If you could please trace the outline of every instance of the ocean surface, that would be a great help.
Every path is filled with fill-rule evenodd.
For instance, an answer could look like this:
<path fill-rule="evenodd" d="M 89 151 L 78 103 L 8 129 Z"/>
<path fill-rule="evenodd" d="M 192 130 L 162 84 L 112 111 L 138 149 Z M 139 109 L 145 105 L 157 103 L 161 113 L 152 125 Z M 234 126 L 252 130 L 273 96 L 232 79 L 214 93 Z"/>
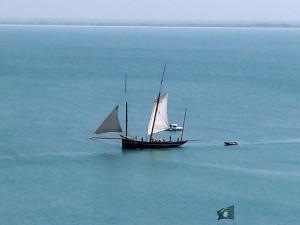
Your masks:
<path fill-rule="evenodd" d="M 235 204 L 235 225 L 275 225 L 300 224 L 300 51 L 300 29 L 149 28 L 109 27 L 0 26 L 0 218 L 0 224 L 11 225 L 97 225 L 197 225 L 232 224 L 230 220 L 217 220 L 216 210 Z M 184 137 L 192 141 L 178 149 L 163 151 L 122 151 L 119 140 L 89 140 L 90 135 L 113 108 L 118 104 L 120 121 L 124 129 L 124 74 L 128 73 L 129 133 L 133 136 L 145 136 L 152 103 L 158 92 L 164 62 L 167 66 L 163 90 L 169 93 L 169 122 L 182 124 L 184 108 L 188 109 Z M 223 140 L 236 140 L 240 142 L 239 146 L 223 147 Z"/>

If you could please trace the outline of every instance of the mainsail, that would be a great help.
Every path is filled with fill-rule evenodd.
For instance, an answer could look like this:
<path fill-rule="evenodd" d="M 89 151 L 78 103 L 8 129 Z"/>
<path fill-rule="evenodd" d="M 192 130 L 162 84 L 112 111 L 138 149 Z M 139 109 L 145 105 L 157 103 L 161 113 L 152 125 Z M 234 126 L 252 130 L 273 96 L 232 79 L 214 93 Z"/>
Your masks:
<path fill-rule="evenodd" d="M 157 112 L 153 129 L 153 133 L 157 133 L 158 132 L 163 131 L 169 128 L 168 118 L 167 111 L 168 95 L 167 93 L 163 93 L 160 97 L 159 102 L 157 105 L 157 100 L 153 103 L 152 112 L 150 118 L 150 120 L 148 126 L 148 130 L 147 134 L 150 135 L 152 131 L 153 122 L 155 114 L 156 108 L 157 106 Z"/>
<path fill-rule="evenodd" d="M 97 134 L 111 132 L 122 132 L 122 129 L 119 122 L 118 115 L 118 104 L 107 117 L 102 123 L 96 130 L 94 133 Z"/>

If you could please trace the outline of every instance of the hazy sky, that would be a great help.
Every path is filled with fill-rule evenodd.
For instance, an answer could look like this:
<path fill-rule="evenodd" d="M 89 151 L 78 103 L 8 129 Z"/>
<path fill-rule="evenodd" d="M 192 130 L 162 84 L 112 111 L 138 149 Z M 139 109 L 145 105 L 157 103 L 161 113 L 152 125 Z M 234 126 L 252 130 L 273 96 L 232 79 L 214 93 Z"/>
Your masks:
<path fill-rule="evenodd" d="M 44 18 L 70 18 L 105 19 L 161 19 L 206 20 L 300 20 L 300 0 L 106 0 L 16 0 L 0 0 L 0 18 L 17 17 L 28 17 L 33 18 L 37 17 Z"/>

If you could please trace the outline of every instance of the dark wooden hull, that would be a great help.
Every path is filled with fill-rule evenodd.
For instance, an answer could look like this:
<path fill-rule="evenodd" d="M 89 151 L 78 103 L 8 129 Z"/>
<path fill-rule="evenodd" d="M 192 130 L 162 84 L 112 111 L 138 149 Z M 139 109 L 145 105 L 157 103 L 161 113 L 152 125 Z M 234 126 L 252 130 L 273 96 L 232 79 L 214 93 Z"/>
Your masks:
<path fill-rule="evenodd" d="M 122 148 L 125 149 L 159 149 L 176 148 L 186 143 L 187 141 L 188 140 L 178 141 L 140 141 L 132 139 L 124 138 L 122 138 Z"/>

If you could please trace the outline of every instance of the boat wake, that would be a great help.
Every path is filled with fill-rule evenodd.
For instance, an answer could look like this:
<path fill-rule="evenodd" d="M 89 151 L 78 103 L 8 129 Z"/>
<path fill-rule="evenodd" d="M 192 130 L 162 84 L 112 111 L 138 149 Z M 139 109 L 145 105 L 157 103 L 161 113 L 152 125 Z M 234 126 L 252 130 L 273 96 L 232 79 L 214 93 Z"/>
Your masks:
<path fill-rule="evenodd" d="M 300 143 L 300 139 L 284 139 L 282 140 L 271 140 L 253 141 L 238 141 L 242 144 L 240 145 L 262 145 L 281 144 L 296 144 Z M 191 144 L 188 145 L 190 145 L 196 146 L 194 145 L 201 146 L 215 146 L 224 145 L 224 141 L 213 141 L 196 139 L 192 139 L 187 141 Z"/>
<path fill-rule="evenodd" d="M 287 139 L 285 140 L 268 140 L 264 141 L 248 142 L 243 142 L 243 145 L 261 145 L 278 144 L 296 144 L 300 143 L 300 139 Z"/>
<path fill-rule="evenodd" d="M 300 173 L 298 172 L 279 171 L 277 170 L 258 169 L 246 168 L 247 167 L 233 166 L 221 165 L 209 163 L 194 163 L 190 162 L 174 161 L 170 161 L 157 159 L 157 160 L 164 161 L 172 163 L 184 164 L 190 166 L 205 168 L 220 170 L 225 171 L 235 172 L 258 176 L 274 176 L 282 178 L 300 178 Z"/>
<path fill-rule="evenodd" d="M 81 156 L 89 156 L 94 155 L 97 153 L 83 152 L 64 152 L 50 153 L 46 152 L 48 153 L 41 153 L 25 154 L 19 155 L 19 157 L 25 157 L 23 158 L 28 157 L 54 157 L 59 156 L 57 157 L 64 156 L 69 157 L 76 156 L 74 157 Z"/>
<path fill-rule="evenodd" d="M 86 159 L 91 157 L 94 158 L 98 156 L 109 155 L 115 155 L 122 154 L 118 151 L 113 151 L 109 150 L 111 151 L 99 152 L 100 151 L 94 152 L 52 152 L 32 153 L 28 153 L 20 154 L 12 156 L 2 156 L 1 155 L 0 160 L 14 160 L 31 159 L 35 159 L 39 158 L 48 159 L 62 158 L 67 159 Z"/>
<path fill-rule="evenodd" d="M 13 160 L 14 158 L 10 156 L 0 156 L 0 160 Z"/>

